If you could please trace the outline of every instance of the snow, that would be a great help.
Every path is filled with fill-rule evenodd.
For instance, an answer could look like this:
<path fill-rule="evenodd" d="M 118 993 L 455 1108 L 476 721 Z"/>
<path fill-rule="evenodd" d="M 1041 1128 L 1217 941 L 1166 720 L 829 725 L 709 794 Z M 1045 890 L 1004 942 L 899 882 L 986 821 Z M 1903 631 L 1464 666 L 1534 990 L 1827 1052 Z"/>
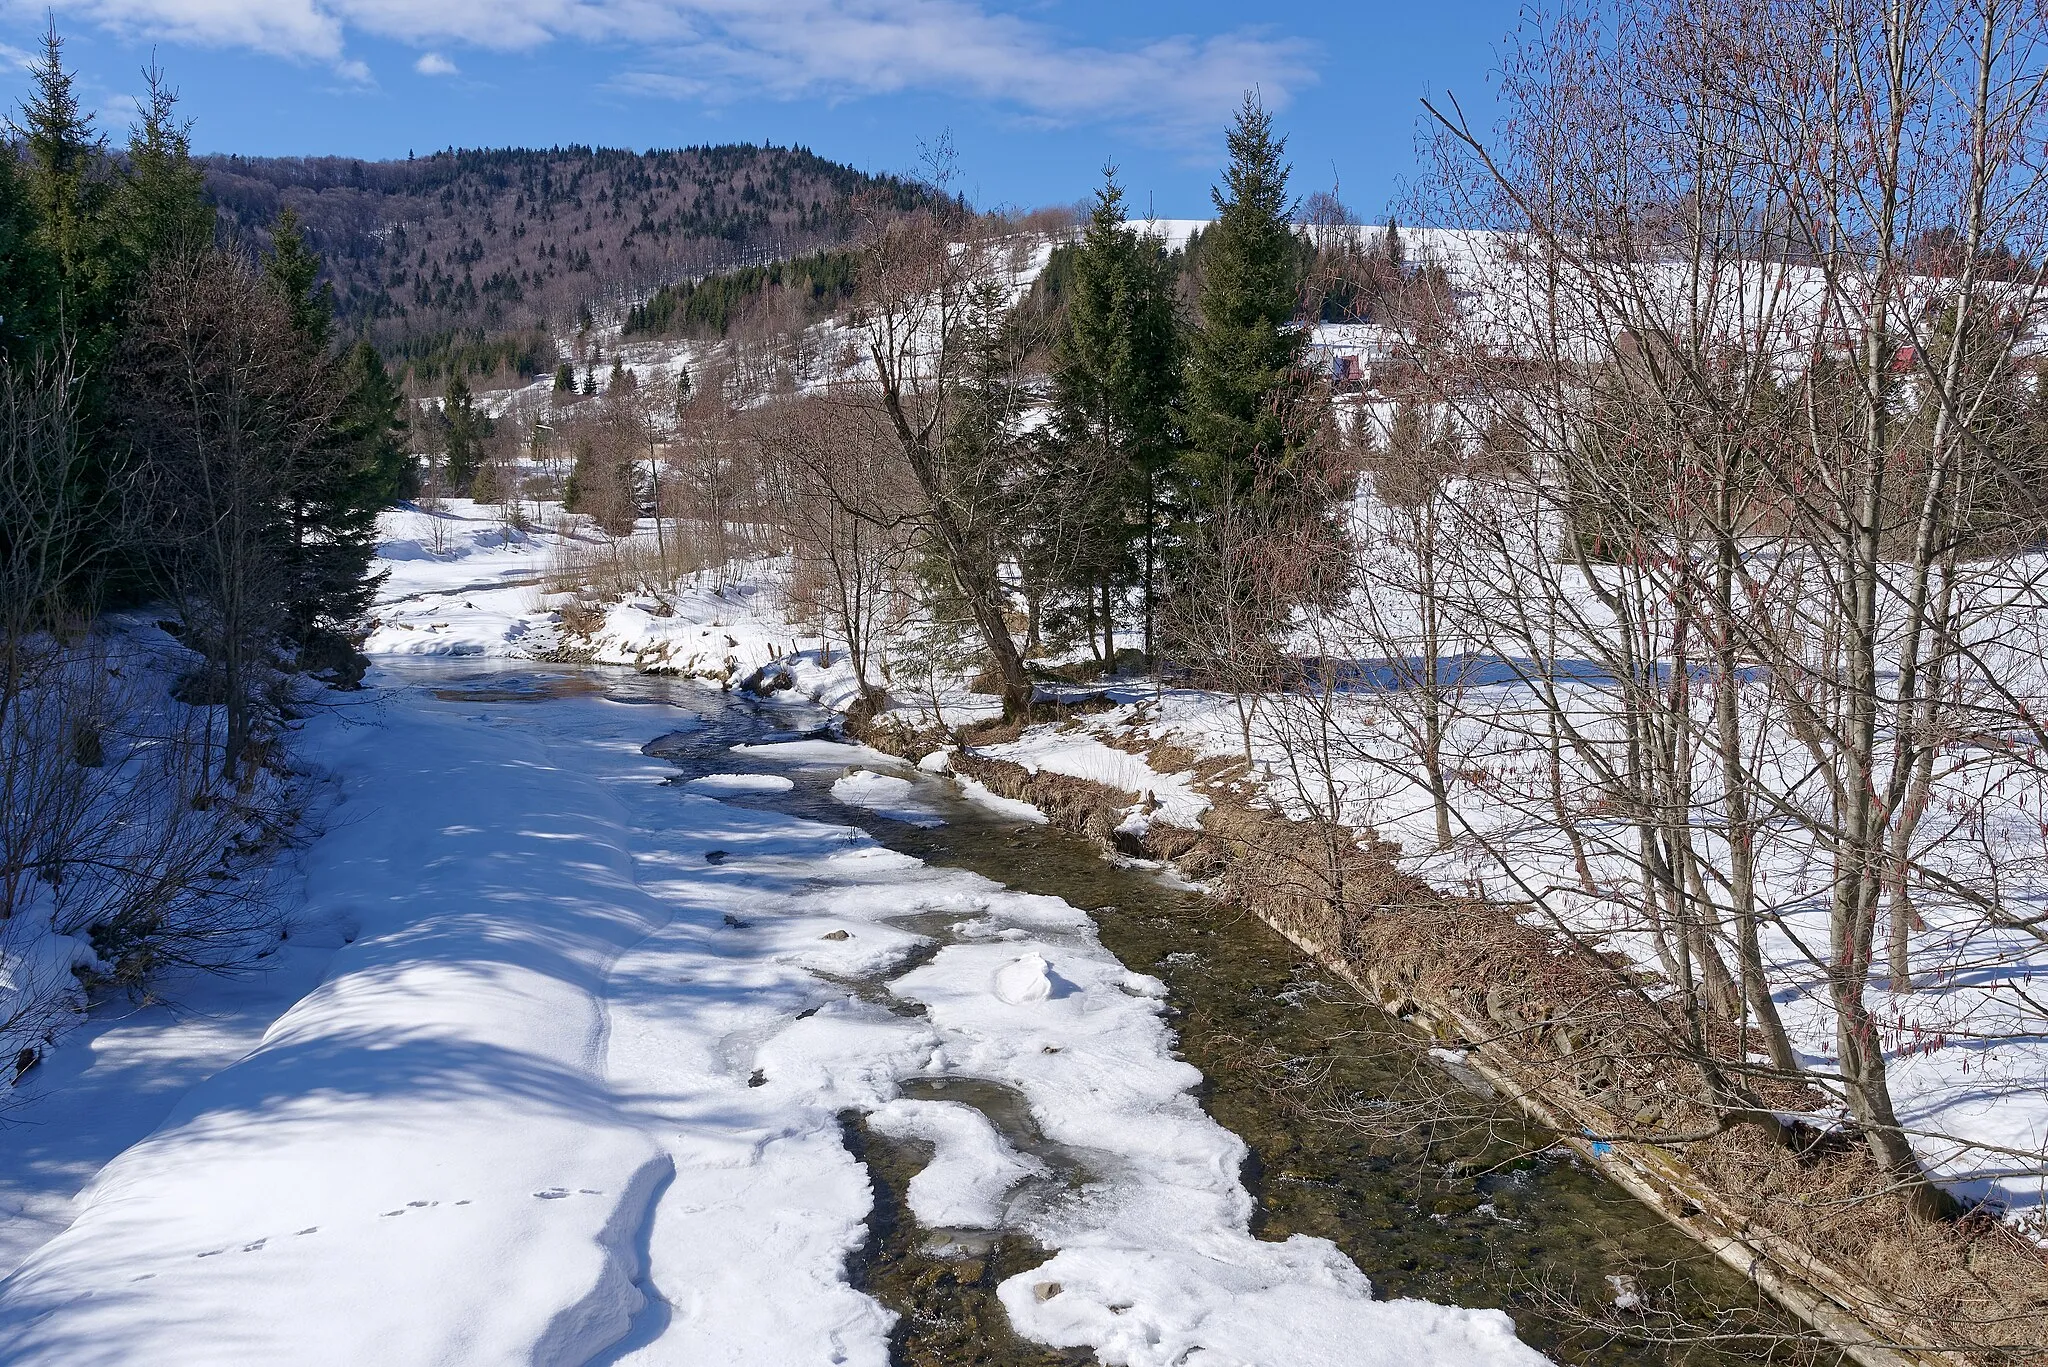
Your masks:
<path fill-rule="evenodd" d="M 690 780 L 684 785 L 694 791 L 713 796 L 755 794 L 773 794 L 790 791 L 794 786 L 793 780 L 780 775 L 749 773 L 720 773 L 701 776 Z"/>
<path fill-rule="evenodd" d="M 825 740 L 801 740 L 741 744 L 731 748 L 734 755 L 766 762 L 787 764 L 807 769 L 900 764 L 894 757 L 863 745 Z"/>
<path fill-rule="evenodd" d="M 1174 1058 L 1157 985 L 1104 951 L 1085 912 L 891 852 L 855 830 L 718 800 L 639 749 L 655 733 L 722 742 L 647 691 L 690 683 L 551 690 L 489 672 L 456 681 L 445 665 L 417 686 L 380 672 L 372 704 L 312 721 L 302 741 L 337 777 L 336 818 L 307 854 L 305 921 L 335 928 L 292 972 L 320 979 L 238 1058 L 226 1047 L 182 1076 L 153 1131 L 112 1158 L 80 1196 L 70 1226 L 33 1249 L 0 1290 L 0 1359 L 17 1363 L 452 1362 L 887 1363 L 891 1313 L 847 1282 L 847 1256 L 864 1243 L 873 1193 L 839 1130 L 844 1109 L 935 1149 L 909 1194 L 920 1220 L 978 1228 L 1021 1226 L 1055 1256 L 1000 1288 L 1019 1330 L 1048 1342 L 1095 1346 L 1101 1361 L 1326 1362 L 1410 1362 L 1418 1344 L 1463 1362 L 1535 1363 L 1497 1313 L 1371 1301 L 1368 1280 L 1325 1240 L 1264 1244 L 1247 1233 L 1252 1202 L 1237 1178 L 1245 1148 L 1196 1104 L 1196 1071 Z M 951 1078 L 1008 1088 L 1048 1140 L 1081 1157 L 1089 1184 L 1070 1200 L 1046 1196 L 1043 1167 L 968 1103 L 904 1097 L 910 1080 Z M 861 760 L 859 747 L 793 740 L 724 752 L 799 769 Z M 962 928 L 921 966 L 890 979 L 926 935 L 903 920 Z M 860 980 L 926 1012 L 897 1012 L 846 985 Z"/>
<path fill-rule="evenodd" d="M 2001 1205 L 2018 1221 L 2048 1219 L 2039 1164 L 2025 1159 L 2048 1148 L 2048 1049 L 2041 1048 L 2039 1012 L 2024 1004 L 2031 980 L 2048 969 L 2048 954 L 2020 931 L 1993 931 L 1967 916 L 1938 915 L 1916 940 L 1915 957 L 1930 969 L 1916 994 L 1890 994 L 1875 980 L 1868 995 L 1886 1033 L 1893 1097 L 1924 1161 L 1957 1195 Z M 1341 740 L 1333 778 L 1348 820 L 1404 845 L 1411 871 L 1441 887 L 1531 899 L 1654 972 L 1655 948 L 1606 902 L 1574 900 L 1575 872 L 1539 802 L 1516 789 L 1540 781 L 1524 753 L 1530 701 L 1517 671 L 1483 640 L 1457 646 L 1478 668 L 1461 675 L 1448 747 L 1459 756 L 1451 784 L 1454 848 L 1435 854 L 1429 796 L 1390 716 L 1402 706 L 1398 685 L 1357 689 L 1334 712 Z M 686 672 L 730 685 L 773 663 L 796 681 L 790 695 L 842 709 L 857 695 L 843 650 L 831 663 L 784 618 L 772 586 L 781 567 L 766 563 L 669 593 L 610 604 L 593 638 L 600 658 L 648 670 Z M 977 747 L 980 754 L 1108 785 L 1129 797 L 1117 832 L 1141 839 L 1154 822 L 1197 827 L 1211 801 L 1190 773 L 1157 773 L 1138 751 L 1163 741 L 1210 760 L 1237 756 L 1247 744 L 1232 700 L 1219 693 L 1148 688 L 1120 693 L 1121 705 L 1068 726 L 1034 726 L 1012 743 Z M 395 560 L 372 649 L 519 655 L 556 640 L 556 598 L 527 587 L 477 588 L 480 579 L 522 585 L 564 544 L 553 530 L 507 540 L 482 510 L 450 503 L 462 520 L 442 526 L 472 529 L 465 551 L 446 560 Z M 1763 931 L 1791 1041 L 1808 1067 L 1829 1072 L 1835 1048 L 1823 973 L 1803 948 L 1827 942 L 1816 904 L 1806 897 L 1813 850 L 1782 839 L 1761 871 L 1778 917 Z M 2032 906 L 2048 864 L 2030 783 L 2002 783 L 1992 773 L 1981 796 L 1943 798 L 1952 810 L 1986 812 L 1982 832 L 1951 843 L 1941 858 L 1981 884 L 1991 868 L 2015 907 Z M 1253 699 L 1254 773 L 1233 780 L 1237 797 L 1303 817 L 1318 798 L 1299 746 L 1289 753 L 1283 700 Z M 750 764 L 899 770 L 886 756 L 829 742 L 804 740 L 781 752 L 740 752 Z M 1403 233 L 1414 250 L 1431 250 L 1469 272 L 1495 252 L 1485 235 Z M 1610 708 L 1605 679 L 1589 672 L 1561 690 L 1591 726 Z M 994 700 L 944 687 L 942 720 L 956 727 L 994 713 Z M 1035 811 L 960 780 L 963 795 L 1006 820 L 1040 820 Z M 862 777 L 839 794 L 871 809 L 912 791 Z M 914 728 L 931 723 L 930 707 L 904 704 L 890 714 Z M 2038 662 L 2013 661 L 2013 676 L 2040 690 Z M 1370 655 L 1351 644 L 1301 642 L 1303 650 Z M 1617 887 L 1622 874 L 1594 855 L 1594 876 Z M 1339 327 L 1323 339 L 1337 346 L 1371 341 Z M 1399 630 L 1400 603 L 1385 601 L 1378 608 Z M 1481 851 L 1482 842 L 1510 850 L 1509 865 Z M 905 805 L 895 814 L 930 817 Z"/>
<path fill-rule="evenodd" d="M 1021 957 L 997 970 L 994 976 L 994 992 L 1004 1002 L 1014 1006 L 1051 1000 L 1060 986 L 1071 987 L 1060 980 L 1042 955 L 1034 953 Z"/>
<path fill-rule="evenodd" d="M 1354 1269 L 1319 1256 L 1315 1240 L 1298 1235 L 1281 1244 L 1257 1244 L 1255 1250 L 1218 1246 L 1210 1240 L 1176 1248 L 1164 1237 L 1138 1257 L 1108 1246 L 1065 1250 L 1032 1273 L 1005 1283 L 998 1294 L 1013 1323 L 1029 1337 L 1058 1346 L 1093 1347 L 1099 1361 L 1124 1367 L 1238 1367 L 1242 1364 L 1338 1362 L 1366 1367 L 1397 1364 L 1537 1363 L 1545 1360 L 1515 1339 L 1511 1321 L 1502 1311 L 1460 1311 L 1416 1300 L 1372 1301 L 1364 1278 Z"/>
<path fill-rule="evenodd" d="M 324 982 L 271 1025 L 257 1050 L 190 1089 L 156 1130 L 98 1173 L 72 1226 L 29 1257 L 0 1293 L 0 1358 L 21 1362 L 158 1362 L 506 1360 L 591 1353 L 623 1333 L 641 1298 L 632 1285 L 635 1214 L 665 1175 L 665 1154 L 604 1088 L 604 1015 L 597 993 L 611 959 L 662 919 L 633 885 L 616 806 L 593 779 L 559 771 L 531 736 L 442 707 L 390 708 L 380 726 L 323 727 L 351 815 L 314 847 L 308 877 L 311 904 L 350 916 L 360 930 L 334 957 Z"/>
<path fill-rule="evenodd" d="M 977 754 L 1018 764 L 1032 773 L 1047 772 L 1089 780 L 1157 803 L 1155 818 L 1173 826 L 1199 828 L 1201 816 L 1213 803 L 1195 788 L 1191 774 L 1162 774 L 1153 770 L 1143 757 L 1109 745 L 1086 731 L 1076 732 L 1044 727 L 1035 728 L 1016 741 L 976 748 Z"/>
<path fill-rule="evenodd" d="M 943 818 L 918 796 L 917 786 L 907 779 L 862 769 L 838 779 L 830 790 L 835 799 L 850 806 L 860 807 L 908 824 L 929 828 L 945 824 Z"/>
<path fill-rule="evenodd" d="M 2037 936 L 1989 925 L 1966 906 L 1945 907 L 1932 887 L 1922 902 L 1929 928 L 1913 936 L 1916 991 L 1891 993 L 1878 964 L 1865 995 L 1884 1035 L 1890 1092 L 1917 1154 L 1934 1177 L 1965 1201 L 1982 1201 L 2037 1239 L 2048 1238 L 2048 1191 L 2039 1157 L 2048 1150 L 2048 1055 L 2034 983 L 2048 973 L 2048 950 Z M 1638 919 L 1609 899 L 1581 898 L 1569 852 L 1551 817 L 1532 699 L 1520 679 L 1530 662 L 1509 663 L 1470 644 L 1444 752 L 1452 769 L 1453 847 L 1436 852 L 1430 797 L 1403 733 L 1387 717 L 1404 705 L 1397 681 L 1358 688 L 1337 698 L 1332 712 L 1339 741 L 1331 777 L 1347 823 L 1401 844 L 1407 869 L 1437 886 L 1543 903 L 1531 916 L 1546 927 L 1553 917 L 1657 973 L 1660 962 Z M 1238 759 L 1245 744 L 1233 699 L 1198 689 L 1125 690 L 1110 710 L 1029 729 L 1013 743 L 975 747 L 975 754 L 1096 781 L 1159 804 L 1150 814 L 1142 800 L 1128 809 L 1118 830 L 1140 836 L 1152 821 L 1196 825 L 1208 801 L 1191 772 L 1159 773 L 1133 749 L 1168 744 L 1205 759 Z M 1995 886 L 2011 908 L 2037 911 L 2048 876 L 2048 844 L 2039 815 L 2048 795 L 2025 759 L 2001 772 L 1994 752 L 1982 751 L 1943 761 L 1971 779 L 1937 798 L 1951 834 L 1924 859 L 1963 886 Z M 1811 895 L 1824 863 L 1810 839 L 1778 827 L 1760 847 L 1759 886 L 1773 911 L 1760 932 L 1787 1032 L 1803 1065 L 1823 1077 L 1835 1070 L 1835 1020 L 1826 992 L 1826 900 Z M 1303 746 L 1292 749 L 1284 699 L 1252 699 L 1253 772 L 1229 779 L 1236 798 L 1302 818 L 1326 791 Z M 1597 734 L 1615 708 L 1608 681 L 1584 666 L 1561 690 L 1583 734 Z M 2048 692 L 2038 655 L 2001 656 L 2009 688 Z M 1625 854 L 1590 853 L 1594 877 L 1604 887 L 1632 887 Z M 1801 753 L 1782 736 L 1765 733 L 1748 744 L 1784 747 L 1795 769 Z M 1800 1117 L 1827 1128 L 1840 1123 L 1839 1107 Z M 1567 773 L 1575 791 L 1594 791 L 1589 777 Z M 2014 574 L 2035 577 L 2048 567 L 2029 561 Z M 1329 644 L 1303 644 L 1305 654 L 1327 654 Z"/>
<path fill-rule="evenodd" d="M 1033 804 L 997 795 L 974 778 L 962 777 L 959 781 L 960 791 L 966 799 L 998 816 L 1008 820 L 1030 824 L 1048 824 L 1048 818 Z"/>
<path fill-rule="evenodd" d="M 1004 1223 L 1007 1196 L 1026 1179 L 1050 1175 L 1045 1163 L 1016 1151 L 981 1112 L 963 1103 L 898 1099 L 880 1107 L 868 1117 L 869 1128 L 895 1139 L 922 1141 L 934 1147 L 934 1157 L 908 1184 L 906 1199 L 914 1216 L 926 1229 L 996 1229 Z"/>
<path fill-rule="evenodd" d="M 496 511 L 464 500 L 448 500 L 441 510 L 406 507 L 381 514 L 378 568 L 385 576 L 364 651 L 374 657 L 408 655 L 500 657 L 523 653 L 547 615 L 539 611 L 537 591 L 548 561 L 542 538 L 506 525 Z"/>

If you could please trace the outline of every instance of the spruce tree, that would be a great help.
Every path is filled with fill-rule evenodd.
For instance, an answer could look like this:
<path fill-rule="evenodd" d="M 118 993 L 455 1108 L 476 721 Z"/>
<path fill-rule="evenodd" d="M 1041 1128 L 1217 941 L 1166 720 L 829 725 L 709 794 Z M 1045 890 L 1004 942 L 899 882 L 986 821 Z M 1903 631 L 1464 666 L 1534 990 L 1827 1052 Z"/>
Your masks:
<path fill-rule="evenodd" d="M 1188 493 L 1197 512 L 1229 495 L 1249 496 L 1264 483 L 1269 493 L 1283 487 L 1301 434 L 1287 394 L 1306 361 L 1307 335 L 1296 326 L 1302 257 L 1292 228 L 1283 139 L 1274 137 L 1271 115 L 1248 93 L 1227 138 L 1231 159 L 1223 187 L 1211 192 L 1220 217 L 1203 241 L 1199 328 L 1193 338 L 1187 376 L 1187 418 L 1192 448 L 1184 465 Z"/>
<path fill-rule="evenodd" d="M 39 223 L 15 157 L 0 157 L 0 361 L 24 364 L 54 339 L 57 318 L 53 308 L 56 286 L 55 275 L 39 232 Z"/>
<path fill-rule="evenodd" d="M 111 215 L 121 246 L 122 291 L 125 295 L 153 262 L 194 253 L 212 243 L 216 215 L 205 196 L 203 171 L 190 157 L 189 126 L 175 118 L 176 94 L 168 88 L 161 70 L 151 67 L 145 74 L 149 93 L 138 122 L 130 128 L 127 174 L 114 192 Z"/>
<path fill-rule="evenodd" d="M 147 553 L 123 529 L 118 492 L 130 454 L 114 434 L 107 377 L 135 273 L 126 269 L 109 210 L 119 179 L 107 156 L 105 139 L 74 93 L 72 74 L 63 65 L 63 42 L 52 23 L 44 37 L 41 55 L 30 64 L 31 92 L 9 127 L 19 148 L 20 184 L 28 213 L 17 222 L 32 225 L 22 258 L 0 266 L 0 277 L 17 278 L 37 294 L 12 316 L 34 329 L 22 339 L 30 352 L 66 355 L 78 383 L 78 429 L 84 454 L 65 493 L 74 534 L 58 554 L 64 565 L 65 596 L 80 607 L 107 593 L 125 597 L 143 590 Z"/>
<path fill-rule="evenodd" d="M 475 407 L 473 396 L 464 376 L 457 370 L 449 381 L 443 408 L 445 424 L 447 482 L 452 489 L 467 491 L 481 460 L 483 440 L 490 434 L 490 418 Z"/>
<path fill-rule="evenodd" d="M 1124 195 L 1109 167 L 1084 233 L 1071 258 L 1063 324 L 1055 346 L 1053 429 L 1067 479 L 1079 497 L 1078 586 L 1104 596 L 1105 658 L 1113 663 L 1114 639 L 1108 620 L 1113 589 L 1128 584 L 1135 563 L 1145 602 L 1145 650 L 1151 656 L 1152 597 L 1162 477 L 1175 457 L 1175 408 L 1181 384 L 1181 355 L 1174 314 L 1173 273 L 1161 242 L 1126 223 Z"/>
<path fill-rule="evenodd" d="M 368 606 L 376 581 L 368 574 L 375 552 L 377 511 L 393 500 L 403 473 L 403 455 L 394 439 L 401 400 L 372 349 L 363 342 L 342 361 L 331 355 L 333 324 L 331 289 L 319 280 L 323 264 L 305 240 L 296 216 L 287 208 L 273 227 L 271 252 L 263 260 L 263 279 L 283 305 L 299 363 L 314 380 L 307 392 L 324 396 L 322 413 L 308 416 L 326 429 L 279 482 L 289 534 L 288 544 L 280 547 L 286 628 L 301 650 L 301 663 L 351 683 L 361 674 L 361 663 L 349 639 L 350 630 Z"/>
<path fill-rule="evenodd" d="M 331 285 L 320 280 L 322 262 L 318 254 L 308 245 L 297 213 L 288 206 L 282 209 L 272 231 L 271 251 L 264 261 L 264 273 L 290 308 L 293 330 L 311 354 L 324 355 L 330 345 L 333 328 L 333 302 Z"/>
<path fill-rule="evenodd" d="M 358 449 L 353 478 L 357 501 L 374 509 L 389 506 L 419 493 L 419 471 L 406 443 L 405 399 L 373 345 L 361 339 L 346 353 L 341 365 L 344 398 L 336 424 Z"/>
<path fill-rule="evenodd" d="M 63 42 L 52 22 L 44 37 L 42 54 L 29 67 L 34 90 L 10 129 L 23 148 L 27 186 L 36 217 L 40 244 L 54 270 L 63 324 L 92 362 L 101 359 L 112 338 L 112 258 L 107 209 L 115 183 L 105 167 L 105 140 L 73 91 L 73 75 L 63 66 Z"/>

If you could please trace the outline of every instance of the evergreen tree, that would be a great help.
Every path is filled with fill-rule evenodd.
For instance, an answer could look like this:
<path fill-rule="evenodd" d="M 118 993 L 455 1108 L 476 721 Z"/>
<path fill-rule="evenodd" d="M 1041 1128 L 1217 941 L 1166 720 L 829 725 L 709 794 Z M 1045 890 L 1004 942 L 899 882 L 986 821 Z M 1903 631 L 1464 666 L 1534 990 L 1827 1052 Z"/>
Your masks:
<path fill-rule="evenodd" d="M 333 300 L 331 286 L 320 280 L 322 259 L 308 246 L 296 212 L 288 206 L 282 209 L 273 227 L 271 251 L 264 261 L 264 273 L 290 309 L 293 329 L 311 355 L 325 355 L 330 344 L 333 330 Z"/>
<path fill-rule="evenodd" d="M 44 38 L 42 55 L 30 65 L 33 92 L 10 129 L 24 149 L 27 186 L 37 221 L 39 243 L 55 273 L 60 323 L 80 345 L 86 365 L 103 358 L 112 336 L 112 272 L 107 209 L 115 183 L 105 164 L 105 140 L 74 94 L 72 74 L 63 67 L 63 42 L 52 22 Z"/>
<path fill-rule="evenodd" d="M 458 371 L 450 379 L 443 407 L 445 425 L 446 473 L 449 487 L 466 491 L 482 458 L 482 444 L 491 432 L 490 418 L 475 407 L 472 393 L 463 375 Z"/>
<path fill-rule="evenodd" d="M 1220 218 L 1203 240 L 1199 327 L 1193 339 L 1187 377 L 1190 452 L 1185 467 L 1189 496 L 1197 506 L 1219 502 L 1226 492 L 1248 496 L 1265 483 L 1267 494 L 1284 492 L 1291 463 L 1302 437 L 1299 407 L 1288 399 L 1306 359 L 1307 335 L 1295 325 L 1303 260 L 1292 225 L 1283 140 L 1273 135 L 1271 115 L 1248 93 L 1227 138 L 1231 157 L 1224 188 L 1211 191 Z"/>
<path fill-rule="evenodd" d="M 405 398 L 385 367 L 376 349 L 367 340 L 360 340 L 345 355 L 341 364 L 344 398 L 337 424 L 359 448 L 355 477 L 358 501 L 379 509 L 418 495 L 420 482 L 418 466 L 406 444 Z"/>
<path fill-rule="evenodd" d="M 52 309 L 56 285 L 52 265 L 44 250 L 38 220 L 15 157 L 0 157 L 0 362 L 24 363 L 54 338 L 56 319 Z"/>
<path fill-rule="evenodd" d="M 1145 602 L 1145 649 L 1151 655 L 1152 597 L 1162 478 L 1175 456 L 1175 408 L 1181 385 L 1181 355 L 1174 314 L 1174 271 L 1158 238 L 1141 234 L 1126 222 L 1124 196 L 1109 167 L 1082 239 L 1072 254 L 1065 286 L 1064 322 L 1055 345 L 1053 430 L 1065 479 L 1077 497 L 1076 586 L 1103 595 L 1104 657 L 1113 661 L 1112 589 L 1127 584 L 1135 563 Z"/>
<path fill-rule="evenodd" d="M 271 252 L 263 260 L 263 280 L 283 306 L 299 363 L 309 375 L 308 392 L 321 396 L 323 430 L 279 481 L 289 541 L 279 549 L 285 630 L 300 647 L 302 663 L 351 683 L 361 675 L 361 663 L 348 637 L 351 627 L 367 608 L 376 583 L 369 573 L 375 550 L 377 512 L 395 498 L 405 472 L 404 454 L 395 439 L 401 400 L 372 348 L 362 342 L 341 361 L 331 355 L 333 324 L 331 291 L 320 279 L 322 263 L 305 241 L 296 216 L 286 208 L 273 228 Z"/>
<path fill-rule="evenodd" d="M 572 468 L 564 489 L 564 511 L 589 516 L 607 534 L 619 538 L 633 533 L 640 513 L 639 483 L 631 458 L 617 450 L 611 442 L 594 440 L 588 434 L 577 437 L 573 450 Z"/>
<path fill-rule="evenodd" d="M 168 88 L 161 70 L 151 67 L 145 74 L 149 93 L 139 121 L 130 130 L 127 173 L 114 192 L 111 217 L 121 244 L 121 288 L 124 296 L 154 261 L 195 253 L 212 242 L 216 214 L 205 197 L 203 170 L 190 158 L 189 125 L 175 119 L 176 94 Z"/>
<path fill-rule="evenodd" d="M 575 394 L 576 386 L 572 366 L 567 362 L 561 362 L 555 372 L 553 384 L 553 394 Z"/>
<path fill-rule="evenodd" d="M 105 140 L 79 102 L 63 60 L 63 43 L 52 22 L 30 71 L 32 91 L 9 126 L 19 147 L 21 184 L 32 228 L 23 258 L 0 267 L 0 276 L 41 290 L 14 316 L 33 326 L 30 350 L 67 352 L 72 372 L 79 376 L 77 425 L 84 453 L 65 496 L 74 511 L 72 541 L 58 552 L 65 567 L 66 595 L 79 607 L 107 591 L 124 596 L 139 592 L 144 584 L 146 551 L 120 529 L 121 469 L 132 457 L 111 428 L 108 372 L 139 263 L 126 261 L 110 210 L 121 179 L 107 157 Z"/>
<path fill-rule="evenodd" d="M 674 420 L 678 429 L 684 424 L 686 413 L 693 396 L 693 384 L 689 371 L 683 367 L 678 367 L 675 385 L 674 408 Z"/>

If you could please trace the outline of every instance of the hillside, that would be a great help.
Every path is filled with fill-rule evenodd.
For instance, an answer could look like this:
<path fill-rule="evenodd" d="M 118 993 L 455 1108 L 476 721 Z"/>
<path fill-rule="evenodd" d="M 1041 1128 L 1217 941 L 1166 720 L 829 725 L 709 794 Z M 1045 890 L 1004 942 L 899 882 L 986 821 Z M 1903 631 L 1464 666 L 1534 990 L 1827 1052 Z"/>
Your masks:
<path fill-rule="evenodd" d="M 455 356 L 477 370 L 538 368 L 549 362 L 549 334 L 567 330 L 587 303 L 634 296 L 714 269 L 806 252 L 845 239 L 863 202 L 894 210 L 915 203 L 919 189 L 897 176 L 871 176 L 801 149 L 743 144 L 642 152 L 575 146 L 544 149 L 458 150 L 385 163 L 342 158 L 206 158 L 206 176 L 225 234 L 263 246 L 279 210 L 292 207 L 326 261 L 343 330 L 364 333 L 389 355 L 413 360 L 428 379 Z"/>

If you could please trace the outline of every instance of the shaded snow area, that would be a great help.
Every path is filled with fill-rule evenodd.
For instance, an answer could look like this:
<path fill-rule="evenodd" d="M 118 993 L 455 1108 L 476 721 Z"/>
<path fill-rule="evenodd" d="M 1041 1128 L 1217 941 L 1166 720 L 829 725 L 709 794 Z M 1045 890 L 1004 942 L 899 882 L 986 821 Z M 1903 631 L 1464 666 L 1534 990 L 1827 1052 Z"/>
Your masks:
<path fill-rule="evenodd" d="M 47 1220 L 13 1246 L 24 1261 L 0 1287 L 0 1359 L 12 1363 L 886 1363 L 893 1315 L 847 1280 L 874 1200 L 867 1175 L 843 1143 L 842 1111 L 935 1149 L 908 1195 L 921 1223 L 1025 1230 L 1053 1256 L 999 1289 L 1016 1328 L 1043 1343 L 1091 1347 L 1105 1364 L 1538 1363 L 1501 1313 L 1372 1300 L 1367 1278 L 1326 1240 L 1251 1238 L 1241 1142 L 1199 1109 L 1196 1070 L 1174 1058 L 1157 980 L 1124 969 L 1076 908 L 893 853 L 859 831 L 767 810 L 776 777 L 873 762 L 861 748 L 808 741 L 712 754 L 717 782 L 668 783 L 675 770 L 639 751 L 650 737 L 702 735 L 681 712 L 573 690 L 432 691 L 387 685 L 355 710 L 315 719 L 301 740 L 336 776 L 340 802 L 308 857 L 301 957 L 225 992 L 210 1026 L 136 1017 L 93 1036 L 86 1070 L 115 1069 L 98 1095 L 151 1132 L 92 1136 L 86 1150 L 108 1158 L 54 1238 Z M 1046 1181 L 1043 1159 L 1014 1149 L 983 1111 L 931 1087 L 1000 1087 L 1088 1177 L 1079 1187 Z M 85 1122 L 54 1086 L 23 1117 L 57 1130 Z"/>
<path fill-rule="evenodd" d="M 16 644 L 14 685 L 0 710 L 0 867 L 27 858 L 6 872 L 0 906 L 0 1278 L 72 1221 L 72 1198 L 108 1160 L 152 1130 L 187 1087 L 250 1049 L 281 1010 L 313 986 L 335 940 L 326 926 L 285 914 L 296 871 L 279 846 L 319 819 L 319 787 L 285 765 L 257 769 L 227 798 L 215 781 L 219 721 L 212 708 L 179 702 L 174 686 L 200 662 L 149 613 L 103 616 L 89 633 L 60 645 L 44 638 Z M 137 960 L 156 959 L 147 994 L 132 996 L 117 984 Z M 243 964 L 257 970 L 222 979 L 193 965 Z"/>

